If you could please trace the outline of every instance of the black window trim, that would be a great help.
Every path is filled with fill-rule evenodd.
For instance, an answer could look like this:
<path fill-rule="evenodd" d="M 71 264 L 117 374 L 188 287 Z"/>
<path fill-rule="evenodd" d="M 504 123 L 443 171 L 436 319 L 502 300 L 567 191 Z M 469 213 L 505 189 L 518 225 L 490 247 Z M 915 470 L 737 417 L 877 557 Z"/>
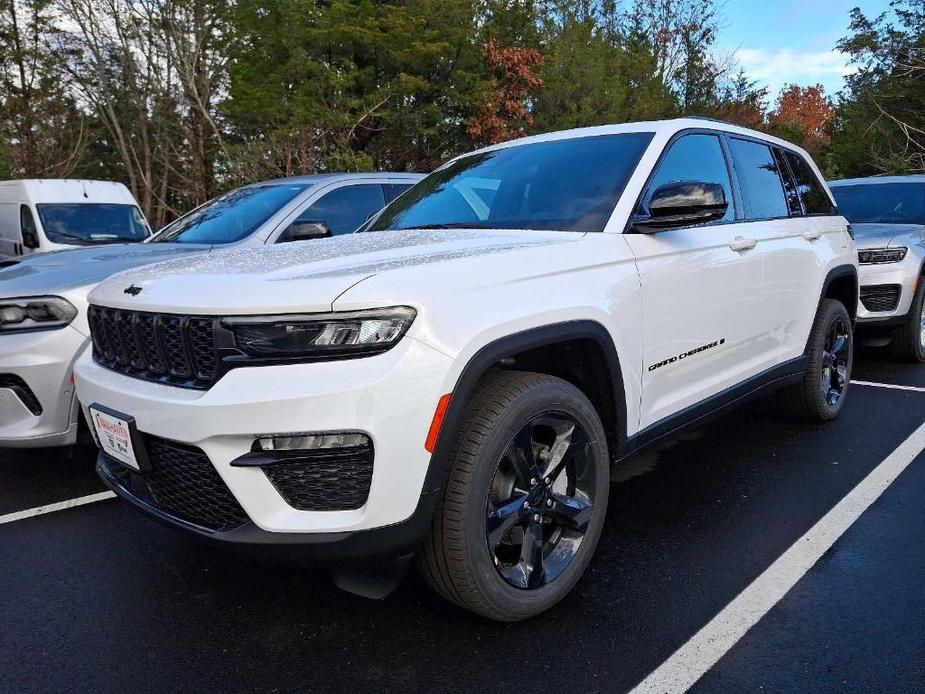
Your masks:
<path fill-rule="evenodd" d="M 680 139 L 689 135 L 712 135 L 717 137 L 724 158 L 733 196 L 733 218 L 729 220 L 721 220 L 688 226 L 672 228 L 671 231 L 681 231 L 693 229 L 717 227 L 732 224 L 738 224 L 744 222 L 743 215 L 743 204 L 740 190 L 734 168 L 732 156 L 724 136 L 724 131 L 707 128 L 686 128 L 673 134 L 663 148 L 655 164 L 652 168 L 633 206 L 632 211 L 623 229 L 623 234 L 640 234 L 634 227 L 633 220 L 636 213 L 641 207 L 643 201 L 655 176 L 672 146 Z"/>
<path fill-rule="evenodd" d="M 796 178 L 785 151 L 785 149 L 775 144 L 771 148 L 779 167 L 782 171 L 786 171 L 786 175 L 796 195 L 800 210 L 799 212 L 793 212 L 790 208 L 790 203 L 787 192 L 786 181 L 782 181 L 784 184 L 784 192 L 789 212 L 788 217 L 802 217 L 807 216 L 806 209 L 799 191 Z"/>

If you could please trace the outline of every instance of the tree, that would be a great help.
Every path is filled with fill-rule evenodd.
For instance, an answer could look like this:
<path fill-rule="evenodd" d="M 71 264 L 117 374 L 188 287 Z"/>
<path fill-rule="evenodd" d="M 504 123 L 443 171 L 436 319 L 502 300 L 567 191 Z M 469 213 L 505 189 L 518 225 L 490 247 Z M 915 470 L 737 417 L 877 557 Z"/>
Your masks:
<path fill-rule="evenodd" d="M 852 11 L 849 35 L 838 44 L 839 49 L 849 54 L 857 72 L 845 78 L 847 85 L 835 123 L 830 159 L 833 170 L 842 175 L 866 175 L 885 172 L 925 172 L 925 91 L 921 88 L 925 73 L 925 0 L 893 0 L 891 11 L 869 19 L 859 8 Z"/>
<path fill-rule="evenodd" d="M 769 114 L 768 121 L 770 128 L 782 137 L 797 143 L 816 155 L 831 143 L 829 130 L 835 116 L 835 108 L 830 99 L 826 97 L 822 85 L 803 87 L 791 84 L 783 88 L 777 99 L 775 109 Z"/>
<path fill-rule="evenodd" d="M 494 39 L 485 44 L 485 60 L 493 75 L 493 79 L 486 91 L 486 98 L 482 106 L 468 119 L 468 131 L 474 143 L 478 145 L 494 144 L 526 135 L 526 127 L 533 124 L 533 118 L 528 109 L 528 99 L 543 85 L 535 70 L 542 61 L 542 55 L 535 49 L 511 47 L 501 49 Z"/>
<path fill-rule="evenodd" d="M 111 174 L 124 179 L 151 222 L 158 227 L 179 213 L 205 201 L 217 192 L 215 168 L 223 166 L 222 135 L 217 118 L 217 96 L 225 82 L 225 54 L 226 4 L 215 0 L 56 0 L 62 19 L 70 29 L 59 42 L 66 53 L 69 83 L 82 102 L 87 105 L 102 128 L 107 147 L 117 155 L 118 168 Z"/>
<path fill-rule="evenodd" d="M 0 10 L 0 135 L 3 141 L 8 175 L 28 177 L 62 177 L 70 175 L 77 166 L 86 145 L 85 123 L 71 95 L 61 89 L 65 74 L 63 61 L 52 45 L 56 32 L 49 0 L 4 0 Z"/>
<path fill-rule="evenodd" d="M 732 80 L 721 88 L 719 102 L 715 108 L 716 116 L 728 122 L 755 129 L 760 129 L 764 127 L 765 115 L 767 108 L 767 88 L 758 88 L 757 83 L 749 79 L 741 69 Z"/>

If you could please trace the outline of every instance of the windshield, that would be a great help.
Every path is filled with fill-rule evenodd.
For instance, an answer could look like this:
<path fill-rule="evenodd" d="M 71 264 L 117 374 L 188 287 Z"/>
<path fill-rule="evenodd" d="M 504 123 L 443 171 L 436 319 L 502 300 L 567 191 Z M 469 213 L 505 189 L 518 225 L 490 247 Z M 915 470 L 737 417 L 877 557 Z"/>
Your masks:
<path fill-rule="evenodd" d="M 55 243 L 77 245 L 88 245 L 100 243 L 127 242 L 137 242 L 148 238 L 150 232 L 141 213 L 136 206 L 127 204 L 73 203 L 56 203 L 54 204 L 37 204 L 36 208 L 45 234 L 49 241 Z"/>
<path fill-rule="evenodd" d="M 309 188 L 310 183 L 287 183 L 283 184 L 269 184 L 239 188 L 214 199 L 173 222 L 158 232 L 151 242 L 171 242 L 197 244 L 226 244 L 241 240 L 252 234 L 271 217 L 302 192 Z"/>
<path fill-rule="evenodd" d="M 519 229 L 599 232 L 603 230 L 625 185 L 652 137 L 652 133 L 630 133 L 550 141 L 513 146 L 467 156 L 431 174 L 386 208 L 370 227 L 370 231 L 417 228 Z"/>
<path fill-rule="evenodd" d="M 925 183 L 874 184 L 831 186 L 831 190 L 837 202 L 840 213 L 851 223 L 900 223 L 925 224 Z"/>

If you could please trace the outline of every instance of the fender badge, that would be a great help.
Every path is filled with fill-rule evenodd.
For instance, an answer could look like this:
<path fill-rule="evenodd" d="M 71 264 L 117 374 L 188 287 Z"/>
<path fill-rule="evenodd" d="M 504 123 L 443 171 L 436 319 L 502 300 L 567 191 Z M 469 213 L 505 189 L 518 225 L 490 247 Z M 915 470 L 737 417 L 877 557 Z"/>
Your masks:
<path fill-rule="evenodd" d="M 142 292 L 144 289 L 135 285 L 131 285 L 123 291 L 124 293 L 132 296 L 136 296 Z"/>

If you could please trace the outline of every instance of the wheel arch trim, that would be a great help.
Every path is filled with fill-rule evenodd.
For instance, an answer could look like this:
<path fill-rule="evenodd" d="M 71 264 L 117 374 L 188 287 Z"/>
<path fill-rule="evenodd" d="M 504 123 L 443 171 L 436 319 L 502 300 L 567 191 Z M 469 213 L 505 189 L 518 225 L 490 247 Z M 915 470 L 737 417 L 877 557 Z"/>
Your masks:
<path fill-rule="evenodd" d="M 855 286 L 855 293 L 858 293 L 860 286 L 858 267 L 850 264 L 846 264 L 836 266 L 829 270 L 825 278 L 820 292 L 818 308 L 826 297 L 832 284 L 836 281 L 846 277 L 853 279 Z M 856 320 L 859 296 L 855 296 L 855 306 L 845 306 L 851 316 Z"/>
<path fill-rule="evenodd" d="M 599 322 L 592 320 L 572 320 L 529 329 L 500 338 L 484 345 L 468 360 L 454 385 L 425 479 L 423 494 L 435 492 L 441 488 L 448 468 L 451 449 L 463 418 L 465 410 L 476 384 L 491 368 L 502 360 L 515 354 L 534 349 L 577 340 L 590 340 L 600 348 L 605 359 L 610 378 L 618 430 L 617 437 L 621 443 L 625 440 L 627 429 L 627 407 L 622 369 L 616 347 L 608 330 Z"/>

